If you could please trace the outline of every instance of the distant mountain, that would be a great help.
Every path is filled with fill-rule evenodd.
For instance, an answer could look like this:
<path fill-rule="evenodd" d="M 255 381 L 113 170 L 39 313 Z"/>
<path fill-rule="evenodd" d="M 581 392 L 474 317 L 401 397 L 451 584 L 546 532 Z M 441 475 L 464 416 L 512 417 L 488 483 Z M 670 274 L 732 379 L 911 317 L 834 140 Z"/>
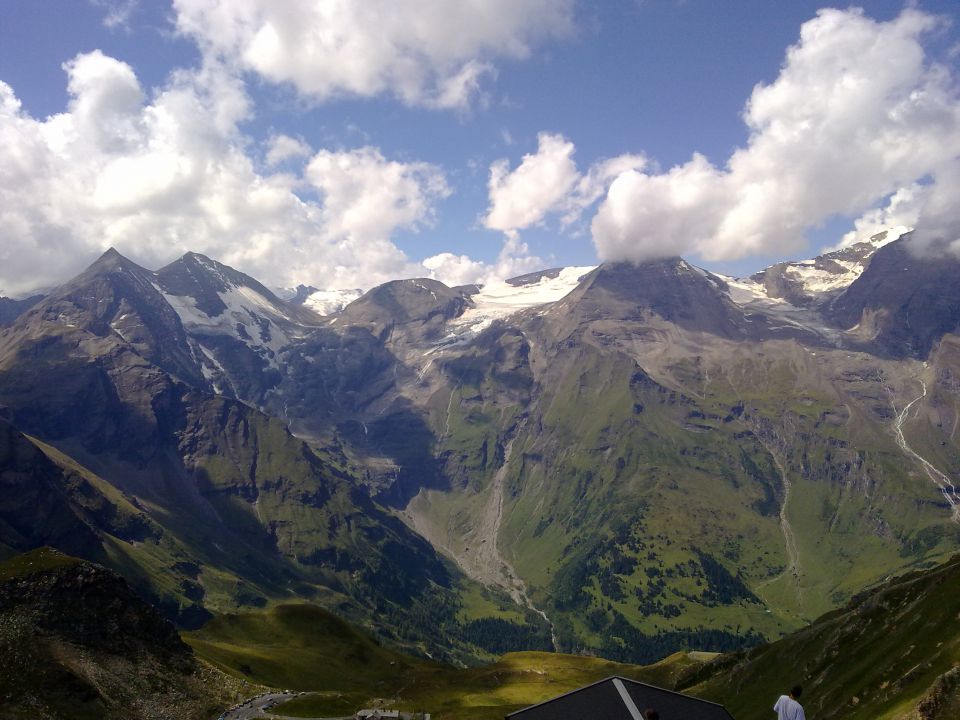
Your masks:
<path fill-rule="evenodd" d="M 388 282 L 371 290 L 346 306 L 333 321 L 334 325 L 362 327 L 381 340 L 387 340 L 396 331 L 404 337 L 418 342 L 438 340 L 447 321 L 459 317 L 469 305 L 464 296 L 435 280 L 423 278 Z"/>
<path fill-rule="evenodd" d="M 201 622 L 210 612 L 266 604 L 269 598 L 307 597 L 323 601 L 360 620 L 378 615 L 380 630 L 395 635 L 403 624 L 404 642 L 436 636 L 437 628 L 408 620 L 425 604 L 451 614 L 457 580 L 432 547 L 362 493 L 337 456 L 314 451 L 288 433 L 283 423 L 218 389 L 216 376 L 210 376 L 206 351 L 215 356 L 217 332 L 268 362 L 271 342 L 296 325 L 307 311 L 290 311 L 260 286 L 196 256 L 154 275 L 112 251 L 0 333 L 0 401 L 13 428 L 6 429 L 8 452 L 0 454 L 0 475 L 11 492 L 3 494 L 7 525 L 0 539 L 10 551 L 45 542 L 104 562 L 123 572 L 169 616 L 188 626 Z M 256 388 L 265 366 L 229 376 L 238 388 Z M 46 492 L 31 484 L 30 476 L 46 482 Z M 38 505 L 16 491 L 37 492 Z M 192 325 L 180 320 L 189 306 Z M 216 324 L 220 317 L 230 314 L 231 324 Z M 237 327 L 250 328 L 245 338 Z"/>
<path fill-rule="evenodd" d="M 912 255 L 906 243 L 893 243 L 878 250 L 861 276 L 831 303 L 825 314 L 838 326 L 847 329 L 859 348 L 896 358 L 926 358 L 944 335 L 955 332 L 960 326 L 960 259 L 951 255 L 933 258 Z"/>
<path fill-rule="evenodd" d="M 777 263 L 754 275 L 746 283 L 756 284 L 756 289 L 770 299 L 782 299 L 798 307 L 821 305 L 846 289 L 863 273 L 877 250 L 905 235 L 910 229 L 903 227 L 897 227 L 880 232 L 867 239 L 855 242 L 848 246 L 805 261 Z"/>
<path fill-rule="evenodd" d="M 230 703 L 243 684 L 197 662 L 190 648 L 181 641 L 174 627 L 132 592 L 125 580 L 101 567 L 43 548 L 0 562 L 0 650 L 4 659 L 0 666 L 0 714 L 4 717 L 41 717 L 67 720 L 102 719 L 207 718 Z"/>
<path fill-rule="evenodd" d="M 43 299 L 44 295 L 40 294 L 36 294 L 23 299 L 14 299 L 6 297 L 0 297 L 0 327 L 5 327 L 11 324 L 28 309 Z"/>
<path fill-rule="evenodd" d="M 733 650 L 795 629 L 890 574 L 941 560 L 960 547 L 960 445 L 955 432 L 960 416 L 960 304 L 952 260 L 919 260 L 909 255 L 909 236 L 894 240 L 890 234 L 807 261 L 781 264 L 752 279 L 721 278 L 679 258 L 548 270 L 508 281 L 454 289 L 425 278 L 380 285 L 325 317 L 282 299 L 257 281 L 209 258 L 191 253 L 154 274 L 112 253 L 0 331 L 0 404 L 26 460 L 42 473 L 54 523 L 36 522 L 27 502 L 10 502 L 0 537 L 13 550 L 38 542 L 88 544 L 183 625 L 204 615 L 303 597 L 366 623 L 397 643 L 468 657 L 525 637 L 560 649 L 646 663 L 679 648 Z M 150 541 L 127 538 L 128 523 L 148 528 Z M 24 486 L 13 462 L 10 487 Z"/>
<path fill-rule="evenodd" d="M 316 315 L 300 306 L 286 303 L 253 278 L 199 254 L 188 253 L 156 273 L 156 284 L 179 317 L 183 326 L 199 351 L 198 358 L 204 377 L 216 386 L 219 393 L 254 401 L 260 400 L 278 380 L 278 353 L 320 320 Z"/>
<path fill-rule="evenodd" d="M 726 295 L 727 284 L 718 277 L 694 267 L 679 257 L 637 265 L 627 263 L 605 264 L 585 276 L 574 290 L 548 311 L 551 315 L 581 324 L 596 320 L 633 322 L 654 319 L 671 323 L 687 331 L 702 332 L 733 339 L 746 338 L 748 333 L 743 311 Z"/>

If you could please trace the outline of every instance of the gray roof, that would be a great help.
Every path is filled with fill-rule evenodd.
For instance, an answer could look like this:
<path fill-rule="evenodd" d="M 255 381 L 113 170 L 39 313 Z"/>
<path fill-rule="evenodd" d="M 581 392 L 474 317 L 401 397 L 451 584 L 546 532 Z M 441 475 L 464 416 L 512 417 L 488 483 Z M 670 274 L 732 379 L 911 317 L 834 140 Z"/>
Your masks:
<path fill-rule="evenodd" d="M 622 677 L 614 676 L 573 691 L 536 705 L 517 711 L 506 716 L 507 720 L 641 720 L 646 709 L 655 709 L 662 720 L 734 720 L 722 705 Z"/>

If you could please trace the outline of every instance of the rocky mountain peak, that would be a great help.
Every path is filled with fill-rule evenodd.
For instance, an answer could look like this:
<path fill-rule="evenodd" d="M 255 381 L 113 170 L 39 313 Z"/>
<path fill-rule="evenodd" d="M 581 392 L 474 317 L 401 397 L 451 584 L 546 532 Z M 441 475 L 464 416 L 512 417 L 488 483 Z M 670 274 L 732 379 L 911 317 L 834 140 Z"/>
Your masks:
<path fill-rule="evenodd" d="M 451 319 L 460 316 L 469 305 L 469 301 L 459 292 L 438 281 L 427 278 L 415 278 L 388 282 L 371 290 L 345 307 L 335 321 L 339 325 L 351 324 L 367 327 L 375 336 L 395 326 L 438 326 Z"/>
<path fill-rule="evenodd" d="M 909 234 L 909 228 L 895 226 L 854 243 L 822 254 L 809 260 L 781 262 L 773 265 L 751 276 L 747 282 L 754 283 L 767 298 L 785 300 L 796 307 L 818 307 L 833 299 L 851 285 L 865 270 L 874 254 L 883 247 Z"/>
<path fill-rule="evenodd" d="M 885 245 L 876 250 L 864 272 L 841 294 L 824 309 L 824 313 L 835 325 L 846 330 L 863 344 L 885 356 L 926 358 L 934 344 L 945 334 L 955 332 L 960 325 L 960 285 L 956 282 L 960 274 L 960 259 L 948 254 L 938 257 L 922 256 L 912 253 L 908 237 Z"/>
<path fill-rule="evenodd" d="M 13 347 L 24 338 L 61 338 L 78 334 L 99 338 L 106 348 L 127 348 L 178 377 L 202 384 L 203 380 L 188 347 L 188 339 L 177 315 L 166 301 L 157 286 L 155 274 L 125 257 L 111 248 L 73 280 L 58 288 L 18 318 L 8 331 L 8 341 Z M 0 341 L 0 357 L 5 343 Z"/>
<path fill-rule="evenodd" d="M 199 253 L 190 252 L 156 272 L 158 283 L 166 294 L 194 299 L 197 308 L 210 317 L 215 317 L 228 310 L 228 305 L 221 296 L 237 289 L 252 291 L 281 314 L 286 314 L 286 304 L 264 285 L 252 277 Z"/>
<path fill-rule="evenodd" d="M 726 293 L 727 286 L 725 280 L 690 264 L 679 256 L 640 263 L 625 262 L 605 263 L 584 277 L 577 289 L 558 304 L 553 312 L 566 313 L 573 311 L 584 320 L 620 320 L 643 321 L 655 316 L 689 330 L 707 332 L 725 337 L 742 337 L 745 333 L 743 315 Z"/>

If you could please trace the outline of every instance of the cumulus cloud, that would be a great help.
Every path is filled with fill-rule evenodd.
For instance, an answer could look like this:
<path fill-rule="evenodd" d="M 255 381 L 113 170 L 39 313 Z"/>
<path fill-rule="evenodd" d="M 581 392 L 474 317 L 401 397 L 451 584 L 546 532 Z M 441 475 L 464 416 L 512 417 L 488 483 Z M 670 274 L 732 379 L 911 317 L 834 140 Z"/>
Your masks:
<path fill-rule="evenodd" d="M 600 162 L 591 167 L 586 175 L 581 175 L 573 158 L 576 146 L 560 134 L 539 133 L 537 153 L 524 155 L 519 166 L 511 171 L 508 159 L 501 159 L 491 165 L 488 185 L 490 206 L 483 222 L 485 227 L 511 234 L 542 222 L 549 213 L 562 213 L 565 225 L 575 221 L 584 209 L 595 202 L 602 195 L 610 181 L 621 173 L 644 166 L 645 158 L 638 155 L 625 155 Z"/>
<path fill-rule="evenodd" d="M 545 215 L 559 205 L 573 189 L 579 176 L 573 157 L 575 145 L 560 135 L 541 132 L 538 136 L 538 149 L 536 153 L 525 155 L 517 168 L 511 171 L 508 160 L 502 158 L 490 167 L 489 187 L 490 209 L 483 221 L 486 227 L 507 232 L 528 227 L 542 221 Z"/>
<path fill-rule="evenodd" d="M 484 78 L 495 74 L 494 60 L 527 58 L 535 41 L 562 35 L 571 31 L 574 0 L 483 0 L 411 0 L 401 3 L 390 0 L 334 0 L 290 2 L 267 0 L 173 0 L 179 31 L 196 39 L 205 52 L 256 73 L 274 83 L 291 83 L 299 93 L 321 100 L 342 96 L 368 97 L 383 94 L 393 95 L 409 105 L 443 108 L 466 108 L 478 93 Z"/>
<path fill-rule="evenodd" d="M 385 158 L 376 148 L 316 152 L 302 172 L 260 173 L 246 151 L 250 144 L 237 125 L 249 116 L 252 107 L 241 83 L 221 66 L 211 62 L 196 70 L 174 72 L 166 86 L 147 96 L 130 66 L 98 51 L 79 55 L 65 65 L 70 99 L 65 112 L 40 120 L 25 113 L 12 88 L 0 81 L 0 227 L 5 228 L 0 250 L 0 294 L 15 293 L 63 281 L 111 245 L 148 267 L 157 267 L 190 250 L 207 253 L 273 284 L 323 283 L 328 287 L 367 287 L 400 275 L 424 274 L 425 268 L 406 257 L 392 241 L 397 230 L 415 230 L 433 222 L 436 202 L 451 193 L 441 169 L 424 163 L 402 163 Z M 275 162 L 312 152 L 296 140 L 275 138 L 270 148 Z"/>
<path fill-rule="evenodd" d="M 425 258 L 421 264 L 427 269 L 429 277 L 439 280 L 452 287 L 482 282 L 489 271 L 488 265 L 484 262 L 475 260 L 466 255 L 459 255 L 448 252 L 444 252 Z"/>
<path fill-rule="evenodd" d="M 381 282 L 397 275 L 398 271 L 410 274 L 422 274 L 419 268 L 412 268 L 406 257 L 392 242 L 391 235 L 399 228 L 415 230 L 433 222 L 433 202 L 451 193 L 442 171 L 429 163 L 404 163 L 386 160 L 377 148 L 365 147 L 357 150 L 335 152 L 322 150 L 315 155 L 306 168 L 305 177 L 323 196 L 318 218 L 328 236 L 335 241 L 343 263 L 354 272 L 361 268 L 368 277 L 361 282 L 359 278 L 353 285 L 369 287 L 369 277 L 376 277 Z"/>
<path fill-rule="evenodd" d="M 466 255 L 461 255 L 445 252 L 424 259 L 420 264 L 428 270 L 427 276 L 441 281 L 450 286 L 473 284 L 483 285 L 507 279 L 544 268 L 544 261 L 532 253 L 527 245 L 516 234 L 506 236 L 496 261 L 490 263 L 475 260 Z"/>
<path fill-rule="evenodd" d="M 458 283 L 475 282 L 484 283 L 505 279 L 542 268 L 545 261 L 533 254 L 519 235 L 522 230 L 544 223 L 549 216 L 558 216 L 562 226 L 567 227 L 578 221 L 586 210 L 602 196 L 610 183 L 622 173 L 643 168 L 646 164 L 645 156 L 628 154 L 596 162 L 583 174 L 574 161 L 575 144 L 563 135 L 543 132 L 538 135 L 537 152 L 525 154 L 516 168 L 511 169 L 509 160 L 501 159 L 491 164 L 488 185 L 489 207 L 482 220 L 484 227 L 504 232 L 504 242 L 496 261 L 492 263 L 477 263 L 464 256 L 458 257 L 445 253 L 423 261 L 437 266 L 431 269 L 437 279 L 444 279 L 444 273 L 457 278 Z"/>
<path fill-rule="evenodd" d="M 876 22 L 859 10 L 823 10 L 802 26 L 799 42 L 789 49 L 777 80 L 755 88 L 743 113 L 750 135 L 746 147 L 736 150 L 721 169 L 696 153 L 689 162 L 654 175 L 629 169 L 615 178 L 591 225 L 594 241 L 602 260 L 641 259 L 692 252 L 706 259 L 731 259 L 754 253 L 796 249 L 803 245 L 805 230 L 832 217 L 865 214 L 862 223 L 884 219 L 876 204 L 892 196 L 891 212 L 917 212 L 917 235 L 923 236 L 926 221 L 938 225 L 941 236 L 950 226 L 949 198 L 960 190 L 956 159 L 960 153 L 960 105 L 955 74 L 946 66 L 930 61 L 923 46 L 927 36 L 937 26 L 938 18 L 911 8 L 889 22 Z M 918 214 L 921 204 L 927 205 L 925 215 Z"/>

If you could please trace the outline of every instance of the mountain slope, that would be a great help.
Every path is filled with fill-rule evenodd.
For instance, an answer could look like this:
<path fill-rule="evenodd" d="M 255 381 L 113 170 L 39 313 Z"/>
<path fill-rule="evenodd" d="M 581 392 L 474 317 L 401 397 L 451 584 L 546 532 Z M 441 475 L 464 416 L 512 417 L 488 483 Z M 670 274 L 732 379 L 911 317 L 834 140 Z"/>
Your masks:
<path fill-rule="evenodd" d="M 270 389 L 279 382 L 278 353 L 320 320 L 317 316 L 300 306 L 286 303 L 253 278 L 197 253 L 188 253 L 156 272 L 156 282 L 166 300 L 178 315 L 187 333 L 196 344 L 203 373 L 215 386 L 218 392 L 259 404 Z"/>
<path fill-rule="evenodd" d="M 960 474 L 960 341 L 940 319 L 960 310 L 951 290 L 929 316 L 900 300 L 924 287 L 925 275 L 897 270 L 905 240 L 878 241 L 771 272 L 800 282 L 806 299 L 798 306 L 758 283 L 715 276 L 678 259 L 551 271 L 488 288 L 449 288 L 429 279 L 388 282 L 323 320 L 287 305 L 255 280 L 192 253 L 155 274 L 111 254 L 0 333 L 0 400 L 13 424 L 62 469 L 70 464 L 116 508 L 130 506 L 160 532 L 156 543 L 129 542 L 79 511 L 69 492 L 66 505 L 99 540 L 110 561 L 152 592 L 173 617 L 194 606 L 222 612 L 305 597 L 361 622 L 374 618 L 384 636 L 423 648 L 459 632 L 464 653 L 504 648 L 508 639 L 647 662 L 681 647 L 729 651 L 800 626 L 888 574 L 941 559 L 960 546 L 960 498 L 951 479 Z M 841 326 L 838 313 L 888 306 L 892 332 L 908 323 L 925 341 L 899 356 Z M 837 276 L 827 282 L 796 268 Z M 485 595 L 459 573 L 490 588 Z"/>
<path fill-rule="evenodd" d="M 869 719 L 918 718 L 925 720 L 944 720 L 957 717 L 960 707 L 960 634 L 956 630 L 956 618 L 960 610 L 960 556 L 942 566 L 905 575 L 853 599 L 849 604 L 776 643 L 732 656 L 722 657 L 700 672 L 714 675 L 695 688 L 698 693 L 725 703 L 735 716 L 744 720 L 768 717 L 775 697 L 800 682 L 805 688 L 802 700 L 808 715 L 821 718 Z"/>
<path fill-rule="evenodd" d="M 200 664 L 169 623 L 135 595 L 121 578 L 103 568 L 42 548 L 0 563 L 0 650 L 5 661 L 0 666 L 0 716 L 11 718 L 45 717 L 75 720 L 125 718 L 206 718 L 228 703 L 242 684 Z"/>
<path fill-rule="evenodd" d="M 4 297 L 0 297 L 0 327 L 10 326 L 17 318 L 38 302 L 45 297 L 41 294 L 36 294 L 20 300 Z"/>
<path fill-rule="evenodd" d="M 905 242 L 896 242 L 883 247 L 874 254 L 866 271 L 829 305 L 828 317 L 842 328 L 849 328 L 858 345 L 888 357 L 901 358 L 926 358 L 940 338 L 960 328 L 960 289 L 956 280 L 960 271 L 960 260 L 950 255 L 943 257 L 916 257 Z"/>
<path fill-rule="evenodd" d="M 590 649 L 615 658 L 647 662 L 679 646 L 721 650 L 800 626 L 889 572 L 945 556 L 960 543 L 949 479 L 960 471 L 960 452 L 953 431 L 958 410 L 956 337 L 945 335 L 926 364 L 840 349 L 820 327 L 776 324 L 776 312 L 737 305 L 727 282 L 672 259 L 640 266 L 601 266 L 561 301 L 496 322 L 469 344 L 436 347 L 424 356 L 416 387 L 396 387 L 427 416 L 444 484 L 427 485 L 405 508 L 412 524 L 474 577 L 526 598 L 553 621 L 561 647 Z"/>
<path fill-rule="evenodd" d="M 73 537 L 54 539 L 66 548 L 104 561 L 126 574 L 171 617 L 193 626 L 207 613 L 302 596 L 330 605 L 361 621 L 377 616 L 378 630 L 402 641 L 437 644 L 442 632 L 434 622 L 410 621 L 419 612 L 454 613 L 455 578 L 431 547 L 365 495 L 334 455 L 322 456 L 289 434 L 283 423 L 236 399 L 216 393 L 204 375 L 202 354 L 159 288 L 155 275 L 110 251 L 77 279 L 55 292 L 0 335 L 0 400 L 14 426 L 39 442 L 48 459 L 68 471 L 49 475 L 51 485 L 58 485 L 67 518 L 81 518 L 76 529 L 87 545 Z M 129 537 L 108 522 L 117 513 L 136 517 L 144 532 Z M 109 513 L 79 512 L 88 490 Z M 21 525 L 43 527 L 34 507 L 21 507 Z M 21 548 L 39 539 L 15 537 L 7 549 Z M 91 532 L 98 542 L 91 550 Z"/>

